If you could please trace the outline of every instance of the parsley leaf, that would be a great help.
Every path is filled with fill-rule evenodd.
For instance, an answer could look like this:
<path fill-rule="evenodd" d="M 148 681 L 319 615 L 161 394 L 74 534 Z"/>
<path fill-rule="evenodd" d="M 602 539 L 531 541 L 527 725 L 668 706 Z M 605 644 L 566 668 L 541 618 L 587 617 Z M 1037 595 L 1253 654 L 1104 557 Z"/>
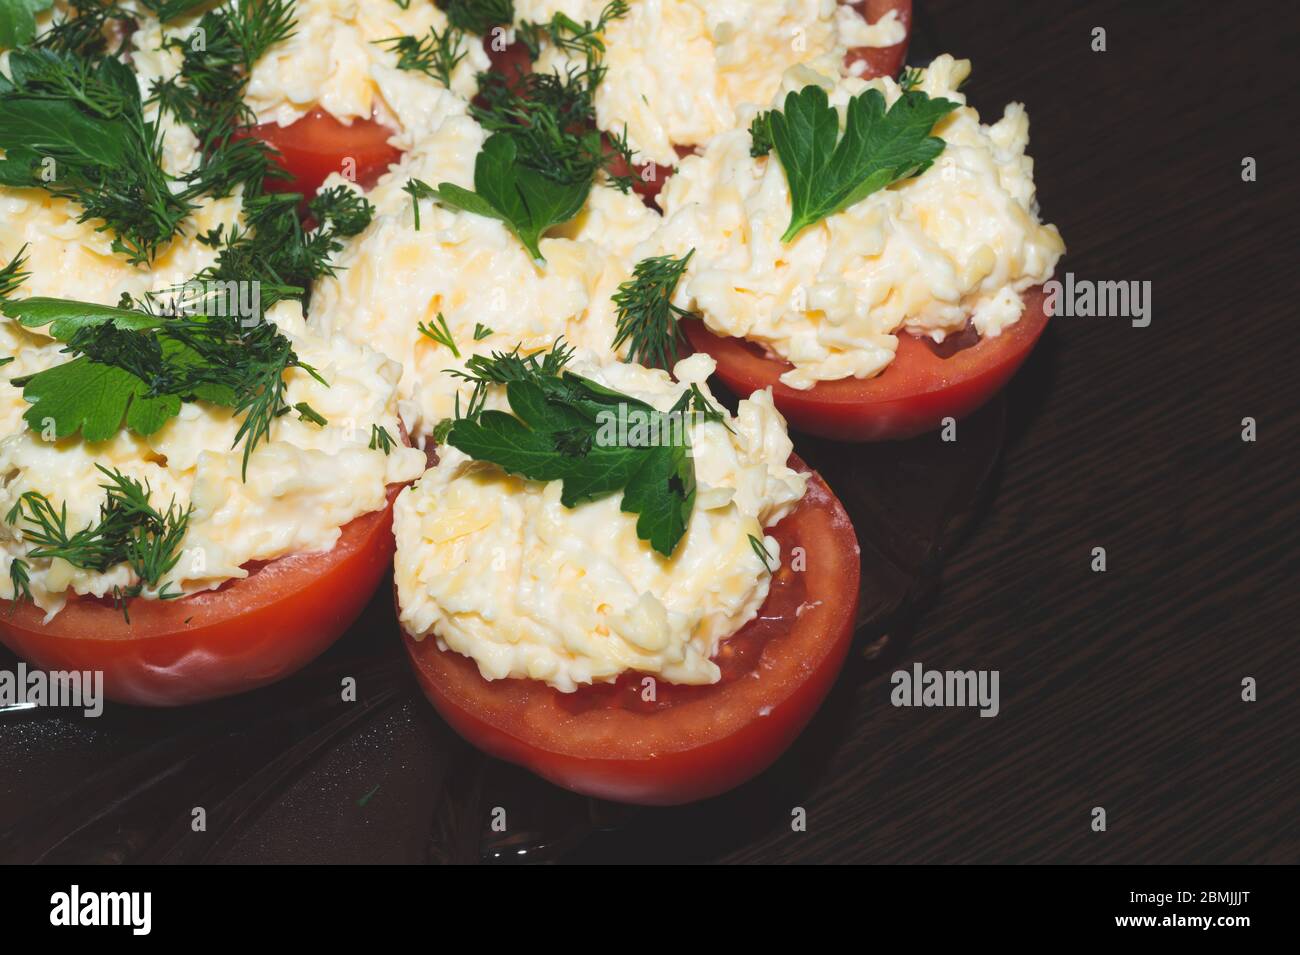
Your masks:
<path fill-rule="evenodd" d="M 781 241 L 789 242 L 805 227 L 848 208 L 870 194 L 925 171 L 944 149 L 945 141 L 930 134 L 935 124 L 960 104 L 912 90 L 903 94 L 886 112 L 884 96 L 876 89 L 867 90 L 849 101 L 843 138 L 839 137 L 839 117 L 821 86 L 811 85 L 798 92 L 789 92 L 782 111 L 773 110 L 766 119 L 771 139 L 786 174 L 791 196 L 792 220 Z"/>
<path fill-rule="evenodd" d="M 36 14 L 48 10 L 52 5 L 52 0 L 0 0 L 0 49 L 10 49 L 26 45 L 34 39 L 36 32 Z"/>
<path fill-rule="evenodd" d="M 439 435 L 446 443 L 475 459 L 495 463 L 508 472 L 536 481 L 562 481 L 561 503 L 569 508 L 622 490 L 621 510 L 637 514 L 637 535 L 661 554 L 670 558 L 686 530 L 697 491 L 687 420 L 681 415 L 689 401 L 665 414 L 644 402 L 563 369 L 570 354 L 559 344 L 541 360 L 515 352 L 473 357 L 459 375 L 477 383 L 469 412 L 439 426 Z M 483 409 L 483 394 L 488 384 L 504 384 L 511 413 Z"/>
<path fill-rule="evenodd" d="M 449 182 L 442 182 L 435 192 L 439 201 L 454 208 L 499 220 L 522 242 L 534 259 L 544 261 L 539 247 L 540 239 L 548 229 L 568 221 L 580 212 L 590 191 L 591 179 L 562 182 L 519 162 L 514 137 L 505 133 L 495 133 L 486 140 L 476 160 L 474 192 Z"/>

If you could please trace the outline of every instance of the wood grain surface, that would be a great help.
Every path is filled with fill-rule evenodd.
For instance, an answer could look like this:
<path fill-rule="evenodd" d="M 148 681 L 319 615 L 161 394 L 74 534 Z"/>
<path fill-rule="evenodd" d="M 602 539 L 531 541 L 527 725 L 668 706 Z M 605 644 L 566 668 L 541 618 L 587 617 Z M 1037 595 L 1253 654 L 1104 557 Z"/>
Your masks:
<path fill-rule="evenodd" d="M 942 589 L 886 664 L 845 680 L 828 705 L 846 731 L 791 799 L 808 813 L 808 831 L 792 833 L 787 820 L 754 819 L 744 842 L 709 837 L 704 809 L 663 815 L 617 856 L 680 858 L 753 862 L 1295 862 L 1300 859 L 1297 682 L 1297 407 L 1290 339 L 1296 324 L 1299 189 L 1294 158 L 1294 68 L 1299 18 L 1293 5 L 1097 0 L 1089 3 L 927 0 L 922 8 L 939 49 L 974 60 L 966 92 L 989 123 L 1011 99 L 1026 103 L 1043 216 L 1058 225 L 1070 249 L 1062 269 L 1093 280 L 1150 280 L 1153 320 L 1143 329 L 1122 318 L 1058 318 L 1008 394 L 1012 431 L 993 501 L 944 569 Z M 893 708 L 889 674 L 915 661 L 931 668 L 1000 670 L 1001 714 L 984 720 L 974 710 Z M 1244 677 L 1258 680 L 1258 703 L 1240 700 Z M 1089 828 L 1094 806 L 1107 809 L 1107 832 Z M 1258 182 L 1242 182 L 1242 159 L 1257 159 Z M 1258 419 L 1258 441 L 1240 438 L 1245 416 Z M 1106 573 L 1090 570 L 1092 548 L 1107 551 Z M 1091 50 L 1093 27 L 1106 29 L 1107 52 Z"/>

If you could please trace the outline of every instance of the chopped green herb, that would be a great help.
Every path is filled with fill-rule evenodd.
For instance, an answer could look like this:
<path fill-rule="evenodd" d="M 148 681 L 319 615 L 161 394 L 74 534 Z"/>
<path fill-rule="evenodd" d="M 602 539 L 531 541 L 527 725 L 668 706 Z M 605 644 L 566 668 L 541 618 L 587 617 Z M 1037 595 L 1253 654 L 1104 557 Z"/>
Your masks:
<path fill-rule="evenodd" d="M 849 100 L 845 132 L 840 138 L 839 115 L 820 86 L 811 85 L 798 92 L 789 92 L 782 111 L 772 111 L 768 123 L 775 149 L 785 171 L 792 201 L 792 219 L 782 241 L 789 242 L 805 227 L 844 210 L 874 192 L 926 171 L 944 148 L 944 140 L 930 135 L 934 125 L 959 105 L 915 91 L 904 93 L 886 112 L 884 95 L 872 88 Z"/>
<path fill-rule="evenodd" d="M 522 356 L 516 351 L 471 358 L 466 371 L 456 374 L 476 384 L 467 412 L 438 427 L 440 440 L 476 459 L 494 463 L 511 473 L 536 481 L 562 480 L 561 503 L 569 507 L 622 490 L 621 510 L 637 514 L 637 536 L 665 556 L 671 556 L 684 533 L 694 504 L 696 485 L 687 427 L 671 413 L 661 412 L 646 403 L 564 370 L 572 351 L 559 343 L 539 360 L 536 355 Z M 512 413 L 484 409 L 484 393 L 490 384 L 504 384 Z M 611 438 L 614 422 L 634 420 L 643 432 L 661 436 L 658 441 L 636 441 L 617 433 Z"/>
<path fill-rule="evenodd" d="M 388 45 L 388 49 L 398 55 L 397 69 L 422 72 L 441 83 L 447 89 L 451 89 L 452 73 L 468 52 L 464 45 L 464 34 L 450 25 L 442 32 L 431 26 L 428 35 L 423 38 L 405 35 L 374 42 Z"/>
<path fill-rule="evenodd" d="M 771 111 L 762 111 L 757 114 L 751 122 L 749 130 L 752 140 L 750 154 L 754 159 L 769 155 L 773 147 L 770 123 Z"/>
<path fill-rule="evenodd" d="M 417 327 L 419 333 L 432 340 L 449 348 L 456 358 L 462 357 L 453 338 L 444 315 L 439 311 L 434 322 L 427 325 L 421 321 Z"/>
<path fill-rule="evenodd" d="M 31 274 L 25 270 L 27 245 L 23 245 L 4 267 L 0 269 L 0 298 L 4 298 L 20 287 Z"/>
<path fill-rule="evenodd" d="M 481 36 L 486 35 L 493 26 L 509 26 L 515 17 L 513 0 L 437 0 L 437 5 L 446 13 L 449 23 L 454 28 Z"/>
<path fill-rule="evenodd" d="M 320 427 L 325 427 L 328 423 L 327 419 L 314 410 L 308 402 L 299 402 L 294 404 L 294 408 L 299 414 L 299 419 L 313 423 Z"/>
<path fill-rule="evenodd" d="M 403 187 L 403 191 L 411 196 L 415 231 L 421 231 L 419 201 L 422 198 L 430 198 L 437 199 L 438 191 L 421 180 L 412 178 Z"/>
<path fill-rule="evenodd" d="M 762 563 L 769 575 L 779 568 L 779 561 L 775 561 L 767 550 L 764 542 L 751 534 L 748 537 L 751 547 Z"/>
<path fill-rule="evenodd" d="M 679 343 L 682 336 L 677 320 L 691 313 L 671 303 L 672 296 L 694 253 L 693 249 L 680 259 L 667 255 L 643 259 L 634 266 L 632 278 L 620 284 L 612 299 L 616 307 L 616 334 L 612 346 L 615 350 L 628 343 L 627 361 L 670 369 L 677 360 Z"/>
<path fill-rule="evenodd" d="M 475 329 L 473 333 L 473 339 L 476 341 L 482 341 L 493 334 L 493 329 L 483 325 L 482 323 L 476 323 Z"/>
<path fill-rule="evenodd" d="M 396 444 L 394 440 L 384 427 L 373 423 L 371 437 L 368 447 L 372 450 L 381 450 L 387 456 Z"/>
<path fill-rule="evenodd" d="M 16 611 L 19 601 L 24 598 L 30 601 L 32 597 L 30 586 L 30 565 L 24 560 L 20 558 L 13 558 L 9 567 L 9 574 L 12 592 L 10 614 Z"/>
<path fill-rule="evenodd" d="M 24 492 L 4 519 L 12 526 L 22 522 L 23 539 L 36 545 L 25 555 L 29 559 L 61 559 L 77 568 L 101 573 L 118 564 L 126 563 L 141 582 L 134 586 L 116 591 L 120 602 L 140 595 L 146 587 L 156 588 L 178 562 L 192 509 L 181 510 L 173 500 L 164 512 L 151 505 L 149 485 L 116 471 L 96 465 L 109 482 L 101 485 L 107 496 L 100 508 L 100 520 L 72 533 L 69 529 L 66 501 L 57 510 L 46 496 L 35 491 Z M 162 592 L 161 597 L 176 596 Z"/>
<path fill-rule="evenodd" d="M 920 68 L 912 67 L 905 67 L 900 75 L 898 82 L 901 89 L 905 92 L 909 92 L 919 85 L 923 78 L 923 72 Z"/>

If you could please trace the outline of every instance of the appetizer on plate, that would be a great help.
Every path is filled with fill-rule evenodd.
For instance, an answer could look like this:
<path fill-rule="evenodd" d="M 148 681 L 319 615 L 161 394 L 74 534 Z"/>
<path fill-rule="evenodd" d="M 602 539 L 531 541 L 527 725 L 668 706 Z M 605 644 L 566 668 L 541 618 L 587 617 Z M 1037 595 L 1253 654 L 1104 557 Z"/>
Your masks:
<path fill-rule="evenodd" d="M 770 100 L 785 69 L 804 62 L 833 73 L 842 68 L 859 77 L 896 73 L 904 55 L 911 16 L 910 0 L 847 3 L 823 0 L 515 0 L 512 45 L 494 55 L 495 76 L 483 77 L 487 93 L 508 83 L 528 84 L 521 74 L 561 75 L 595 67 L 590 40 L 596 41 L 603 78 L 593 93 L 597 123 L 623 161 L 619 171 L 636 166 L 638 192 L 653 198 L 680 158 L 732 126 L 737 107 Z"/>
<path fill-rule="evenodd" d="M 859 554 L 849 519 L 829 489 L 798 460 L 768 392 L 741 401 L 734 416 L 716 404 L 706 385 L 712 359 L 693 355 L 668 373 L 619 362 L 591 363 L 559 345 L 541 356 L 501 353 L 472 362 L 475 396 L 461 414 L 440 425 L 438 463 L 397 500 L 395 579 L 400 622 L 423 689 L 443 717 L 473 744 L 578 792 L 646 805 L 682 803 L 723 792 L 768 767 L 806 724 L 834 681 L 850 642 L 858 594 Z"/>
<path fill-rule="evenodd" d="M 195 126 L 217 120 L 236 104 L 249 133 L 273 146 L 289 176 L 275 187 L 311 196 L 331 172 L 369 187 L 428 126 L 442 91 L 469 98 L 477 88 L 476 74 L 490 65 L 481 46 L 449 23 L 447 15 L 430 1 L 401 3 L 386 0 L 245 0 L 237 4 L 145 3 L 131 43 L 131 60 L 142 76 L 180 75 L 181 81 L 163 86 L 163 95 L 175 95 L 193 114 Z M 197 95 L 182 92 L 188 85 Z"/>
<path fill-rule="evenodd" d="M 745 108 L 740 126 L 711 140 L 696 156 L 685 159 L 660 196 L 666 221 L 653 242 L 657 251 L 691 256 L 673 303 L 693 317 L 683 323 L 691 346 L 716 358 L 719 376 L 737 395 L 771 387 L 776 405 L 795 428 L 844 441 L 911 437 L 974 411 L 1005 383 L 1028 355 L 1047 322 L 1041 289 L 1065 249 L 1055 226 L 1040 223 L 1024 107 L 1013 102 L 994 125 L 984 125 L 959 90 L 971 70 L 968 62 L 945 56 L 896 80 L 821 75 L 801 66 L 788 71 L 770 109 Z"/>

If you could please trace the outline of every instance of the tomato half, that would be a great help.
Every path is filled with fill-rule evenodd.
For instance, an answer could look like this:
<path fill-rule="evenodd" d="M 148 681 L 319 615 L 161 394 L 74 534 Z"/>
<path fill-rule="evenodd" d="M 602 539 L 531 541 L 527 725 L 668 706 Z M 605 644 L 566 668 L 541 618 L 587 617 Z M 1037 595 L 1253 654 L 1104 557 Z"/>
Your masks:
<path fill-rule="evenodd" d="M 904 39 L 900 43 L 886 47 L 861 47 L 849 49 L 845 58 L 846 66 L 851 68 L 860 61 L 865 64 L 863 79 L 884 76 L 896 76 L 901 69 L 905 58 L 912 27 L 912 0 L 853 0 L 847 4 L 854 8 L 870 23 L 875 23 L 892 11 L 897 13 L 898 19 L 905 29 Z"/>
<path fill-rule="evenodd" d="M 372 119 L 354 119 L 349 126 L 318 108 L 288 126 L 266 123 L 252 128 L 251 134 L 269 144 L 280 153 L 278 164 L 290 173 L 292 180 L 272 179 L 267 186 L 274 191 L 298 192 L 310 198 L 332 172 L 349 173 L 364 188 L 368 188 L 401 157 L 401 151 L 388 143 L 394 131 Z"/>
<path fill-rule="evenodd" d="M 422 688 L 442 717 L 468 741 L 497 758 L 520 764 L 561 787 L 601 798 L 648 805 L 674 805 L 717 795 L 755 776 L 774 762 L 812 718 L 840 670 L 851 642 L 857 606 L 860 568 L 857 541 L 846 511 L 815 472 L 799 508 L 769 531 L 780 543 L 784 558 L 801 546 L 807 558 L 803 569 L 795 572 L 786 558 L 757 617 L 722 644 L 714 659 L 722 671 L 721 682 L 707 686 L 677 686 L 659 681 L 654 702 L 643 700 L 642 674 L 627 674 L 615 683 L 590 686 L 569 695 L 528 679 L 483 680 L 471 658 L 438 648 L 435 638 L 404 640 Z M 794 455 L 790 466 L 808 470 Z"/>
<path fill-rule="evenodd" d="M 111 602 L 90 598 L 75 598 L 46 625 L 43 612 L 26 600 L 12 609 L 0 608 L 0 641 L 22 658 L 46 670 L 103 670 L 105 695 L 115 701 L 146 706 L 174 706 L 214 699 L 268 685 L 300 669 L 330 646 L 358 618 L 390 565 L 396 545 L 391 531 L 393 502 L 402 486 L 390 486 L 385 509 L 361 516 L 344 526 L 334 547 L 329 552 L 289 556 L 249 567 L 250 575 L 211 591 L 169 601 L 136 599 L 129 604 L 130 622 Z"/>
<path fill-rule="evenodd" d="M 717 363 L 716 374 L 734 394 L 744 397 L 770 385 L 775 405 L 794 429 L 832 439 L 854 441 L 890 440 L 912 437 L 939 427 L 943 417 L 961 418 L 975 411 L 1006 384 L 1031 351 L 1048 322 L 1043 289 L 1038 286 L 1023 293 L 1024 309 L 1019 320 L 994 338 L 986 338 L 942 358 L 931 344 L 902 332 L 895 358 L 878 376 L 863 380 L 853 378 L 821 382 L 806 390 L 796 390 L 780 382 L 778 377 L 792 367 L 788 362 L 767 356 L 753 343 L 714 335 L 697 319 L 681 322 L 692 349 L 709 353 Z"/>

